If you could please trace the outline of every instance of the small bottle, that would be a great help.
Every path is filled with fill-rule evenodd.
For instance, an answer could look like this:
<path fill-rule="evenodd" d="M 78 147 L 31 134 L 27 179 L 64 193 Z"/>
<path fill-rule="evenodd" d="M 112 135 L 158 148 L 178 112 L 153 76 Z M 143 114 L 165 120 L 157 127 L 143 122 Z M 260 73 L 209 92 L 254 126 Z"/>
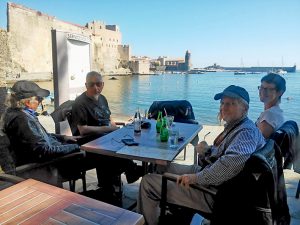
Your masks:
<path fill-rule="evenodd" d="M 160 111 L 159 110 L 156 124 L 156 129 L 157 133 L 160 133 L 162 122 L 162 112 Z"/>
<path fill-rule="evenodd" d="M 140 134 L 141 132 L 141 116 L 139 110 L 140 109 L 138 109 L 135 114 L 134 119 L 134 133 L 136 134 Z"/>
<path fill-rule="evenodd" d="M 161 142 L 167 142 L 169 137 L 169 130 L 167 128 L 166 118 L 163 118 L 162 121 L 162 123 L 160 131 L 160 138 Z"/>

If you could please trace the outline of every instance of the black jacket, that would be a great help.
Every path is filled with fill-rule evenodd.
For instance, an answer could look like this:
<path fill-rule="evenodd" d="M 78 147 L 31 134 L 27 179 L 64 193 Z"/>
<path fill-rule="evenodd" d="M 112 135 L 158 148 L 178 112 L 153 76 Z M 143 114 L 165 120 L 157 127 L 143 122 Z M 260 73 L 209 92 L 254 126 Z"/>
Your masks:
<path fill-rule="evenodd" d="M 63 135 L 50 134 L 46 131 L 44 127 L 40 124 L 37 118 L 24 110 L 9 108 L 4 116 L 4 126 L 3 130 L 7 135 L 10 141 L 10 149 L 14 159 L 16 166 L 22 165 L 27 163 L 34 162 L 44 161 L 76 151 L 79 151 L 79 146 L 76 144 L 63 144 Z"/>
<path fill-rule="evenodd" d="M 291 169 L 291 168 L 294 163 L 294 168 L 295 166 L 294 162 L 299 156 L 296 154 L 298 154 L 296 144 L 296 139 L 298 138 L 299 132 L 298 126 L 296 122 L 294 121 L 289 120 L 284 123 L 279 129 L 279 130 L 274 133 L 271 138 L 272 139 L 277 143 L 281 150 L 281 153 L 284 158 L 284 163 L 283 168 L 286 169 Z"/>

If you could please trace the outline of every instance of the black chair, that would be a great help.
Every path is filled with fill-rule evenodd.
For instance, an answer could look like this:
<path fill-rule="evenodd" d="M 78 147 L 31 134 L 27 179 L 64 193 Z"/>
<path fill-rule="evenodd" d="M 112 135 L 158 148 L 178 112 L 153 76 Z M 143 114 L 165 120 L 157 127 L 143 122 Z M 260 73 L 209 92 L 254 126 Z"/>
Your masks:
<path fill-rule="evenodd" d="M 150 107 L 148 111 L 148 118 L 151 119 L 157 119 L 158 114 L 159 113 L 157 112 L 162 111 L 164 117 L 165 115 L 165 110 L 167 111 L 168 115 L 170 115 L 174 116 L 174 122 L 190 123 L 194 124 L 198 124 L 198 123 L 195 119 L 193 108 L 190 102 L 186 100 L 172 100 L 168 101 L 154 101 Z"/>
<path fill-rule="evenodd" d="M 165 115 L 165 111 L 166 111 L 168 115 L 174 116 L 174 122 L 189 123 L 194 124 L 198 124 L 198 123 L 195 119 L 193 108 L 190 102 L 186 100 L 171 100 L 169 101 L 154 101 L 150 107 L 148 111 L 148 118 L 150 119 L 154 119 L 156 120 L 158 116 L 158 112 L 161 111 L 163 115 L 164 117 Z M 191 142 L 194 146 L 198 144 L 199 138 L 197 135 Z M 184 161 L 186 158 L 186 147 L 184 150 Z M 195 154 L 194 160 L 196 163 L 196 152 Z"/>
<path fill-rule="evenodd" d="M 74 102 L 73 100 L 69 100 L 63 103 L 58 107 L 50 114 L 55 124 L 55 132 L 59 134 L 63 133 L 62 132 L 61 128 L 60 123 L 67 120 L 68 123 L 71 124 L 71 116 L 72 106 Z"/>
<path fill-rule="evenodd" d="M 63 123 L 67 122 L 69 126 L 71 134 L 74 135 L 77 129 L 73 123 L 72 118 L 72 107 L 75 101 L 73 100 L 68 100 L 55 109 L 50 115 L 51 115 L 55 123 L 56 130 L 57 134 L 62 132 L 62 128 L 61 123 Z M 84 161 L 82 165 L 84 171 L 87 171 L 96 168 L 99 162 L 97 159 L 98 157 L 102 157 L 97 154 L 86 152 L 86 156 Z M 123 185 L 122 182 L 121 178 L 121 174 L 116 177 L 114 183 L 117 197 L 120 202 L 122 202 Z M 86 136 L 81 136 L 77 141 L 78 144 L 81 145 L 100 137 L 99 135 L 88 135 Z M 122 122 L 116 122 L 116 125 L 120 126 L 124 126 L 126 124 Z"/>
<path fill-rule="evenodd" d="M 279 161 L 281 157 L 279 149 L 273 140 L 269 140 L 265 146 L 251 155 L 244 168 L 238 175 L 220 186 L 217 193 L 198 185 L 191 185 L 191 188 L 195 188 L 214 196 L 215 201 L 212 214 L 208 215 L 196 210 L 168 203 L 167 198 L 167 185 L 168 181 L 176 181 L 177 176 L 169 174 L 165 174 L 162 179 L 162 195 L 160 204 L 161 210 L 160 220 L 164 223 L 168 211 L 176 209 L 185 209 L 184 214 L 189 215 L 185 223 L 189 223 L 194 213 L 198 213 L 211 221 L 211 225 L 228 224 L 247 224 L 251 225 L 256 224 L 289 224 L 290 218 L 287 202 L 285 186 L 281 187 L 281 183 L 285 178 L 279 174 L 283 171 Z"/>
<path fill-rule="evenodd" d="M 5 134 L 0 137 L 0 165 L 2 169 L 6 174 L 15 175 L 25 179 L 30 178 L 34 179 L 50 184 L 60 187 L 62 187 L 63 182 L 68 181 L 70 186 L 70 191 L 75 191 L 75 181 L 78 179 L 82 179 L 83 189 L 86 190 L 86 186 L 85 173 L 80 166 L 85 157 L 85 152 L 82 151 L 73 153 L 63 156 L 44 162 L 30 163 L 16 166 L 13 155 L 15 154 L 9 147 L 10 143 L 8 138 Z"/>
<path fill-rule="evenodd" d="M 6 189 L 7 188 L 22 181 L 24 181 L 24 179 L 13 175 L 2 173 L 0 173 L 0 190 Z"/>
<path fill-rule="evenodd" d="M 283 168 L 285 169 L 289 169 L 293 168 L 295 172 L 300 173 L 300 143 L 296 143 L 299 142 L 299 129 L 297 123 L 294 121 L 289 120 L 284 123 L 271 137 L 277 144 L 280 148 L 282 156 L 283 156 L 284 162 Z M 300 180 L 299 180 L 297 189 L 295 197 L 299 199 L 300 189 Z"/>

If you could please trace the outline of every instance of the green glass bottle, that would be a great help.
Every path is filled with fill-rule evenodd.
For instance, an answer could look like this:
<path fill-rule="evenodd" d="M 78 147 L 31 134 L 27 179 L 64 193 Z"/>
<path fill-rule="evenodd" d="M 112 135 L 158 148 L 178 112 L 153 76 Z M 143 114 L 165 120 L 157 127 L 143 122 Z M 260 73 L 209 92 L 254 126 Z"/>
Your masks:
<path fill-rule="evenodd" d="M 167 142 L 168 140 L 169 134 L 169 130 L 167 129 L 167 125 L 166 118 L 162 118 L 162 123 L 160 133 L 160 138 L 161 142 Z"/>
<path fill-rule="evenodd" d="M 162 122 L 162 112 L 160 111 L 159 110 L 156 124 L 156 129 L 157 133 L 160 133 Z"/>

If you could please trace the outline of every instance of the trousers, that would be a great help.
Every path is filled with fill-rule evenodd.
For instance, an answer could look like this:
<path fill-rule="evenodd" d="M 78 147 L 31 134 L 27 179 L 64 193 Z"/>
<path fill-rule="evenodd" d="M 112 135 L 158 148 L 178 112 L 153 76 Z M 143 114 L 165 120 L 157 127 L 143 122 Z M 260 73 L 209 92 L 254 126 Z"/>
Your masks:
<path fill-rule="evenodd" d="M 160 211 L 159 205 L 161 197 L 161 191 L 162 175 L 158 174 L 148 174 L 143 177 L 141 182 L 140 187 L 137 205 L 137 211 L 143 215 L 147 225 L 153 225 L 158 224 Z M 214 201 L 213 196 L 207 193 L 194 189 L 190 188 L 186 188 L 173 182 L 168 182 L 168 187 L 167 196 L 168 202 L 196 209 L 208 214 L 212 213 L 212 208 Z M 196 173 L 200 171 L 201 167 L 197 165 L 184 165 L 172 163 L 166 168 L 166 172 L 177 174 L 179 175 Z"/>

